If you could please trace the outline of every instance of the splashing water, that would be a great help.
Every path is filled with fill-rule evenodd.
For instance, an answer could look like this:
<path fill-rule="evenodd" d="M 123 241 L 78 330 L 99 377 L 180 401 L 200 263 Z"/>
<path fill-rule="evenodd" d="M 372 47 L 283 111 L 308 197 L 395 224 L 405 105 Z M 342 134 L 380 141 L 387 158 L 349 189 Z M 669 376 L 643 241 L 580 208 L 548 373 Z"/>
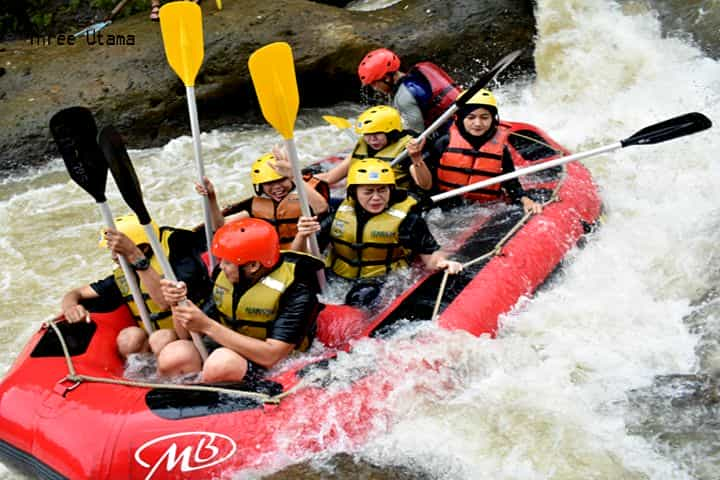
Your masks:
<path fill-rule="evenodd" d="M 715 158 L 720 149 L 720 132 L 716 126 L 708 132 L 656 146 L 633 147 L 585 161 L 601 190 L 606 209 L 605 224 L 582 249 L 572 251 L 562 275 L 531 299 L 524 299 L 504 320 L 498 339 L 476 338 L 461 332 L 443 332 L 428 322 L 408 324 L 387 341 L 363 340 L 331 366 L 336 389 L 366 369 L 391 371 L 392 393 L 382 406 L 389 414 L 375 424 L 371 441 L 362 447 L 338 442 L 312 461 L 321 470 L 336 453 L 350 453 L 354 459 L 391 471 L 398 466 L 415 475 L 436 478 L 552 479 L 603 478 L 654 479 L 717 478 L 718 472 L 694 457 L 695 450 L 685 443 L 673 455 L 659 441 L 626 426 L 635 413 L 627 392 L 651 385 L 656 375 L 694 373 L 704 366 L 696 357 L 697 330 L 720 317 L 717 309 L 689 329 L 683 319 L 698 308 L 692 303 L 717 284 L 720 220 L 715 195 L 720 187 L 720 168 Z M 720 119 L 720 65 L 682 39 L 662 37 L 656 16 L 639 2 L 540 0 L 537 7 L 536 77 L 497 87 L 501 118 L 535 123 L 575 152 L 615 142 L 648 125 L 688 111 L 702 111 L 717 124 Z M 58 312 L 60 296 L 69 289 L 110 273 L 108 254 L 96 247 L 101 222 L 91 199 L 67 179 L 58 160 L 45 167 L 0 184 L 0 241 L 7 259 L 0 280 L 5 326 L 0 333 L 1 370 L 6 370 L 43 318 Z M 202 220 L 200 201 L 193 190 L 192 141 L 183 136 L 158 149 L 131 152 L 152 215 L 162 224 L 191 227 Z M 228 203 L 252 192 L 246 174 L 251 162 L 279 140 L 272 130 L 263 128 L 204 133 L 202 138 L 207 174 L 218 186 L 221 203 Z M 349 138 L 311 119 L 295 133 L 301 159 L 306 163 L 352 146 Z M 114 186 L 109 187 L 110 205 L 117 216 L 126 211 Z M 717 439 L 706 437 L 703 451 L 718 451 Z M 658 401 L 665 392 L 657 390 L 648 401 Z M 307 118 L 319 118 L 318 112 L 302 112 Z M 292 462 L 312 457 L 299 452 Z"/>

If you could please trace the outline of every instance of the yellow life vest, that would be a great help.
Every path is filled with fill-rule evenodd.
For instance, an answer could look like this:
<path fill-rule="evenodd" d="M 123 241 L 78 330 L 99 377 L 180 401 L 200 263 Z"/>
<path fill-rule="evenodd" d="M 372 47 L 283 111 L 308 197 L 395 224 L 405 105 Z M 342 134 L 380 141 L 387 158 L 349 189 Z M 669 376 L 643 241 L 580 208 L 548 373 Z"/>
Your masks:
<path fill-rule="evenodd" d="M 394 143 L 387 146 L 374 154 L 371 158 L 375 158 L 386 161 L 389 163 L 398 155 L 404 151 L 407 143 L 414 138 L 409 134 L 402 137 Z M 393 170 L 395 177 L 397 187 L 403 189 L 408 189 L 411 185 L 412 180 L 409 174 L 409 168 L 401 162 L 393 166 Z M 370 158 L 367 144 L 361 137 L 351 155 L 353 161 L 361 159 Z"/>
<path fill-rule="evenodd" d="M 173 328 L 173 324 L 170 310 L 164 310 L 156 303 L 152 299 L 137 274 L 133 272 L 136 277 L 138 285 L 150 315 L 150 319 L 154 329 Z M 121 268 L 117 267 L 113 273 L 115 281 L 125 301 L 137 323 L 141 327 L 143 326 L 140 316 L 139 310 L 132 296 L 129 286 Z M 174 230 L 165 226 L 160 229 L 160 241 L 162 249 L 166 256 L 169 256 L 169 240 Z M 162 275 L 163 271 L 156 254 L 151 256 L 150 263 L 150 268 L 153 268 L 158 274 Z"/>
<path fill-rule="evenodd" d="M 339 206 L 332 223 L 330 234 L 332 245 L 327 264 L 337 275 L 350 279 L 374 277 L 384 275 L 397 268 L 408 266 L 411 251 L 401 246 L 399 242 L 399 227 L 411 209 L 418 201 L 408 195 L 404 200 L 391 205 L 384 211 L 370 218 L 364 226 L 358 240 L 358 222 L 355 211 L 355 201 L 349 197 Z"/>
<path fill-rule="evenodd" d="M 267 338 L 268 332 L 279 313 L 279 307 L 282 295 L 293 282 L 297 273 L 310 274 L 306 272 L 296 272 L 296 260 L 301 257 L 308 257 L 320 263 L 318 259 L 309 255 L 293 252 L 283 252 L 282 262 L 271 272 L 247 290 L 240 298 L 235 308 L 233 308 L 233 285 L 221 270 L 213 284 L 213 299 L 219 313 L 221 323 L 241 334 L 263 340 Z M 299 344 L 299 349 L 307 348 L 310 343 L 307 337 Z"/>

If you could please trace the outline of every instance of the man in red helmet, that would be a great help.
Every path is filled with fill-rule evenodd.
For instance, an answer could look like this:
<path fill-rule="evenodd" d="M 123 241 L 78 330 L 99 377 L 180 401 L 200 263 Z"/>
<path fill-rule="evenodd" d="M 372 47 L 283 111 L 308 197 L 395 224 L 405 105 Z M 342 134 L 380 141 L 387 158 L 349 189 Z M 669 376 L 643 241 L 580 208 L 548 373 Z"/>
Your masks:
<path fill-rule="evenodd" d="M 315 322 L 321 307 L 316 297 L 319 290 L 316 272 L 324 267 L 322 261 L 311 256 L 294 252 L 280 252 L 278 234 L 270 223 L 256 218 L 245 218 L 224 225 L 216 231 L 212 244 L 212 252 L 221 262 L 213 273 L 213 288 L 211 297 L 202 310 L 186 298 L 187 290 L 185 285 L 162 280 L 162 288 L 166 301 L 171 304 L 177 330 L 181 339 L 168 344 L 158 355 L 158 372 L 163 375 L 176 375 L 201 371 L 204 382 L 235 382 L 251 377 L 257 377 L 283 359 L 295 349 L 306 349 L 310 344 L 315 332 Z M 188 332 L 202 333 L 211 352 L 203 365 L 199 354 L 188 337 Z"/>
<path fill-rule="evenodd" d="M 460 89 L 456 86 L 454 81 L 443 69 L 431 62 L 421 62 L 415 65 L 406 73 L 400 71 L 401 62 L 398 56 L 390 50 L 385 48 L 381 48 L 372 51 L 365 55 L 358 67 L 358 75 L 363 86 L 370 86 L 375 90 L 392 97 L 393 106 L 401 112 L 406 128 L 420 133 L 450 107 L 460 93 Z"/>

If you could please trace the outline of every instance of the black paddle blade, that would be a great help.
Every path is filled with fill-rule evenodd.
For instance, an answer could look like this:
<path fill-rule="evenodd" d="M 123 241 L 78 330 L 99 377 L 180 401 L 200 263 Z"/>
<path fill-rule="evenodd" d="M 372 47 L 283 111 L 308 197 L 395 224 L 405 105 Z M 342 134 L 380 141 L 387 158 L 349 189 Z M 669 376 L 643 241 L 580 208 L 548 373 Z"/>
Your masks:
<path fill-rule="evenodd" d="M 107 177 L 107 165 L 96 140 L 97 128 L 93 115 L 89 110 L 83 107 L 76 106 L 61 110 L 52 116 L 49 125 L 51 133 L 63 159 L 69 175 L 77 184 L 91 195 L 99 204 L 106 200 L 105 193 Z"/>
<path fill-rule="evenodd" d="M 699 132 L 707 129 L 711 127 L 712 123 L 710 119 L 704 115 L 698 112 L 692 112 L 646 127 L 620 142 L 623 147 L 634 145 L 641 145 L 654 144 Z"/>
<path fill-rule="evenodd" d="M 504 70 L 520 56 L 523 51 L 524 50 L 518 49 L 505 56 L 494 65 L 490 70 L 485 73 L 468 89 L 455 101 L 456 106 L 461 107 L 480 90 L 484 88 L 499 74 Z"/>
<path fill-rule="evenodd" d="M 99 137 L 99 143 L 108 165 L 123 198 L 127 204 L 136 215 L 141 224 L 145 225 L 150 223 L 151 219 L 143 200 L 141 187 L 121 136 L 113 126 L 106 126 L 101 131 Z"/>

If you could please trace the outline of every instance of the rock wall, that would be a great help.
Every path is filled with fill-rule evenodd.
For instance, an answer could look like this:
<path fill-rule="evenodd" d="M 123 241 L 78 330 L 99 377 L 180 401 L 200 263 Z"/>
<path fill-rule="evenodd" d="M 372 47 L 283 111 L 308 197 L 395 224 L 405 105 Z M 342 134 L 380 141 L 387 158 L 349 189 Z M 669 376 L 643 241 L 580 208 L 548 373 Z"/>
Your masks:
<path fill-rule="evenodd" d="M 226 0 L 222 12 L 215 9 L 214 2 L 203 1 L 205 49 L 205 61 L 195 84 L 201 127 L 204 131 L 234 122 L 263 122 L 249 76 L 246 60 L 253 51 L 269 42 L 286 41 L 293 47 L 302 106 L 327 106 L 343 100 L 360 101 L 360 85 L 356 75 L 357 63 L 368 50 L 385 45 L 400 54 L 404 66 L 429 58 L 457 74 L 460 82 L 471 80 L 509 51 L 525 47 L 524 55 L 514 65 L 515 70 L 531 71 L 535 25 L 531 0 L 458 0 L 447 2 L 428 0 L 402 2 L 377 12 L 354 12 L 305 0 Z M 114 123 L 125 135 L 131 148 L 155 147 L 189 131 L 185 87 L 167 64 L 158 24 L 148 21 L 146 12 L 114 23 L 101 32 L 102 36 L 81 38 L 69 46 L 66 38 L 54 37 L 0 46 L 0 104 L 4 113 L 0 119 L 0 171 L 3 175 L 45 162 L 57 153 L 46 125 L 53 113 L 67 106 L 84 105 L 94 111 L 100 124 Z"/>

